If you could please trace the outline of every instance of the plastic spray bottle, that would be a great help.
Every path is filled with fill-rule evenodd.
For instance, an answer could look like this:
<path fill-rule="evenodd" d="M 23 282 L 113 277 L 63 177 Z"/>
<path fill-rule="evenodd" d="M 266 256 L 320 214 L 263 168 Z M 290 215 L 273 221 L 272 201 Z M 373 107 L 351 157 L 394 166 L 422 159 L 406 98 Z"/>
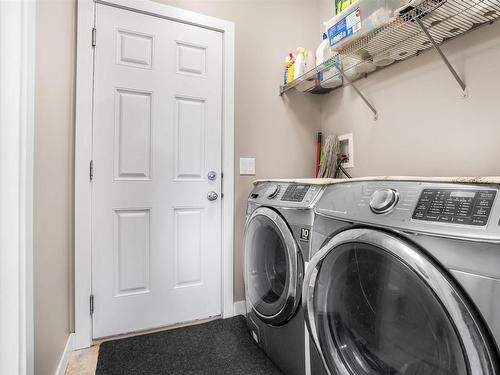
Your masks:
<path fill-rule="evenodd" d="M 294 79 L 294 75 L 295 59 L 293 53 L 290 53 L 287 58 L 286 60 L 287 64 L 287 84 L 290 84 Z"/>
<path fill-rule="evenodd" d="M 284 69 L 283 84 L 285 87 L 288 83 L 288 55 L 285 60 Z"/>
<path fill-rule="evenodd" d="M 306 51 L 304 48 L 300 47 L 297 50 L 297 56 L 295 61 L 294 74 L 294 79 L 296 79 L 303 75 L 305 72 L 305 63 L 306 56 L 305 58 Z"/>

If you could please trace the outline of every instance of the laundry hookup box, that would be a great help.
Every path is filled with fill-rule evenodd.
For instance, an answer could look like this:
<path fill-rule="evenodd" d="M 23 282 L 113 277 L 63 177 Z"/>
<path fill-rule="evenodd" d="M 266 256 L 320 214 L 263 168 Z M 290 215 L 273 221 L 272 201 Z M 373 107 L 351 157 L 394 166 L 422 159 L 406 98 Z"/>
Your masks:
<path fill-rule="evenodd" d="M 328 36 L 330 45 L 333 51 L 339 51 L 347 45 L 361 38 L 371 32 L 387 24 L 396 18 L 394 15 L 395 11 L 407 5 L 410 1 L 408 0 L 358 0 L 331 19 L 325 23 L 326 32 Z"/>

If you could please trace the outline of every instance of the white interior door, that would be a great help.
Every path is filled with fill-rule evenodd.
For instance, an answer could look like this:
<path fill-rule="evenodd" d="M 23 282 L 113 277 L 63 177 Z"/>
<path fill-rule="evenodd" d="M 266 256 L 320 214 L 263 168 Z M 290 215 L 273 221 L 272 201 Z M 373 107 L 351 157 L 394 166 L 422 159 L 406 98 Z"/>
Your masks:
<path fill-rule="evenodd" d="M 94 91 L 93 156 L 94 163 L 92 264 L 94 301 L 93 336 L 97 338 L 215 316 L 221 314 L 221 180 L 222 60 L 222 33 L 157 17 L 97 4 Z M 220 196 L 215 200 L 209 201 L 206 194 L 212 191 Z M 213 181 L 206 176 L 214 170 L 216 177 Z"/>

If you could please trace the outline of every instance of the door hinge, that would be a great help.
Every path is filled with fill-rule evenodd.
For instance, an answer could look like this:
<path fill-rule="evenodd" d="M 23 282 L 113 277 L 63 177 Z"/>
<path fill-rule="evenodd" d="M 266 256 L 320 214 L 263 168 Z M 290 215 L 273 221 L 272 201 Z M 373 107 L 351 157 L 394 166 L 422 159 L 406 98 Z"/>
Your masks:
<path fill-rule="evenodd" d="M 224 177 L 224 172 L 221 171 L 221 181 Z M 221 191 L 221 199 L 224 199 L 224 193 Z M 221 189 L 222 191 L 222 183 L 221 185 Z"/>
<path fill-rule="evenodd" d="M 94 178 L 94 164 L 92 159 L 90 162 L 90 165 L 89 176 L 91 182 Z"/>
<path fill-rule="evenodd" d="M 89 303 L 90 305 L 90 315 L 92 316 L 94 313 L 94 295 L 90 295 Z"/>
<path fill-rule="evenodd" d="M 95 47 L 96 45 L 96 28 L 92 28 L 92 46 Z"/>

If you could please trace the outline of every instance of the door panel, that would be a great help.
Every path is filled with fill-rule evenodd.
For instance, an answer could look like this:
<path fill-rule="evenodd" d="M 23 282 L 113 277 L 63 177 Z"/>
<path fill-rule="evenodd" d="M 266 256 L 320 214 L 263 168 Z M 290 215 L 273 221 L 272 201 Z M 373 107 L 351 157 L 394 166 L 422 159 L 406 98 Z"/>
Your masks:
<path fill-rule="evenodd" d="M 116 101 L 117 108 L 115 114 L 117 121 L 117 125 L 115 129 L 114 139 L 116 143 L 115 152 L 115 179 L 130 180 L 140 179 L 145 180 L 150 180 L 151 148 L 151 92 L 143 92 L 119 89 L 115 91 L 117 96 Z"/>
<path fill-rule="evenodd" d="M 123 296 L 140 293 L 150 293 L 149 287 L 150 281 L 149 277 L 150 265 L 149 259 L 150 253 L 150 210 L 139 210 L 116 210 L 114 240 L 115 252 L 114 257 L 115 265 L 114 269 L 116 277 L 116 288 L 115 296 Z"/>
<path fill-rule="evenodd" d="M 205 100 L 176 97 L 175 136 L 175 176 L 176 180 L 199 180 L 203 179 L 203 172 L 205 168 Z"/>
<path fill-rule="evenodd" d="M 145 68 L 152 68 L 153 50 L 153 36 L 139 33 L 122 30 L 117 30 L 116 37 L 117 35 L 117 63 L 130 66 Z"/>
<path fill-rule="evenodd" d="M 147 329 L 219 315 L 221 311 L 221 201 L 207 201 L 207 192 L 214 191 L 221 195 L 221 180 L 209 181 L 206 174 L 212 170 L 221 175 L 222 49 L 222 34 L 217 32 L 160 18 L 97 4 L 96 9 L 97 44 L 95 51 L 93 147 L 94 172 L 93 191 L 93 221 L 92 264 L 95 311 L 93 319 L 94 338 Z"/>
<path fill-rule="evenodd" d="M 177 288 L 203 284 L 203 253 L 202 249 L 204 241 L 203 220 L 203 208 L 188 209 L 180 208 L 176 208 L 175 211 L 175 272 L 175 287 Z"/>
<path fill-rule="evenodd" d="M 203 77 L 205 77 L 206 73 L 206 48 L 202 46 L 198 46 L 187 44 L 188 43 L 177 42 L 177 57 L 178 55 L 177 64 L 177 72 L 180 73 Z"/>

